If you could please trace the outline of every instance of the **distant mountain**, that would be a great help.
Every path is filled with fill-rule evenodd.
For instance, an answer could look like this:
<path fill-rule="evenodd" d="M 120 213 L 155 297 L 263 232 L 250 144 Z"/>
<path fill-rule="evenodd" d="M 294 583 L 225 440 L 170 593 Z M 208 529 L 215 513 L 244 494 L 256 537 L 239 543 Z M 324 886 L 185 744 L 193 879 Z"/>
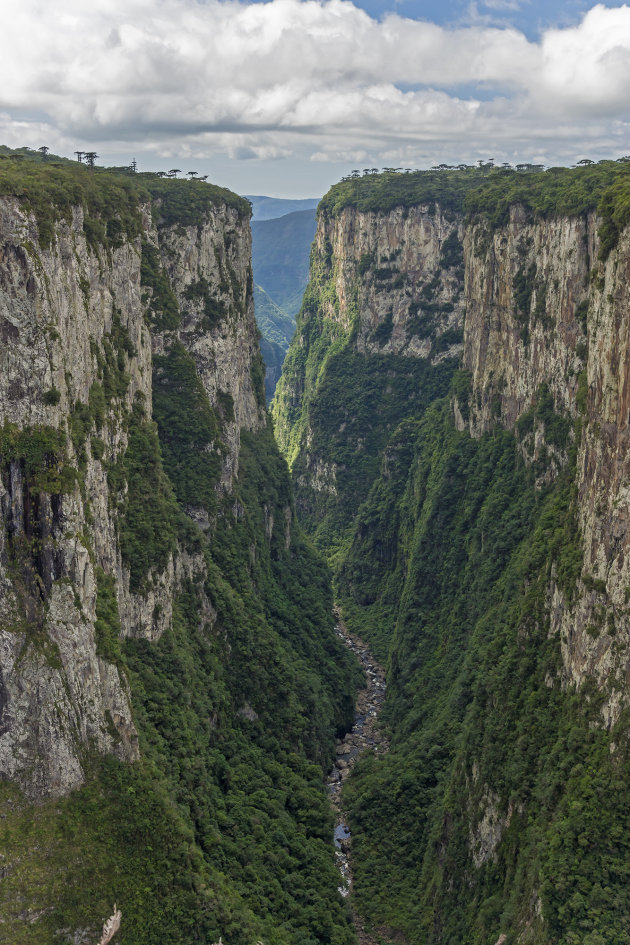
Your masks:
<path fill-rule="evenodd" d="M 280 308 L 293 317 L 297 316 L 308 279 L 310 249 L 316 230 L 315 208 L 290 213 L 278 218 L 252 222 L 252 251 L 254 279 Z"/>
<path fill-rule="evenodd" d="M 310 251 L 316 228 L 315 207 L 316 201 L 285 201 L 272 198 L 249 198 L 250 200 L 269 201 L 268 211 L 275 205 L 313 204 L 310 208 L 297 210 L 272 219 L 252 219 L 252 258 L 255 288 L 254 293 L 256 319 L 265 343 L 261 347 L 267 370 L 266 387 L 268 402 L 272 397 L 281 371 L 282 361 L 295 331 L 295 318 L 300 308 L 308 278 Z"/>
<path fill-rule="evenodd" d="M 294 199 L 275 198 L 266 196 L 245 195 L 246 199 L 251 202 L 253 209 L 252 221 L 262 221 L 277 218 L 296 211 L 315 209 L 319 202 L 319 198 Z"/>

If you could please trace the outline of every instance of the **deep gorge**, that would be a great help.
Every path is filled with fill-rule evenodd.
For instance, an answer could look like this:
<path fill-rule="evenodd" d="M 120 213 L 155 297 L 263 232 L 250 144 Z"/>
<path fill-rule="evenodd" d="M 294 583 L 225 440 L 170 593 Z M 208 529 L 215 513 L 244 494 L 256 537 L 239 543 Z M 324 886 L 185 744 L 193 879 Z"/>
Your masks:
<path fill-rule="evenodd" d="M 516 943 L 597 945 L 629 941 L 628 861 L 628 495 L 629 171 L 623 161 L 530 174 L 494 169 L 386 174 L 340 182 L 321 201 L 307 291 L 269 418 L 254 316 L 248 203 L 210 184 L 9 156 L 0 166 L 0 470 L 0 774 L 2 778 L 0 937 L 19 945 L 96 941 L 115 901 L 122 911 L 120 943 L 351 945 L 356 939 L 348 906 L 340 895 L 325 777 L 351 724 L 362 673 L 334 631 L 333 593 L 351 632 L 364 639 L 388 672 L 383 717 L 389 752 L 361 755 L 343 789 L 352 833 L 354 902 L 375 940 L 441 945 Z"/>
<path fill-rule="evenodd" d="M 291 466 L 299 517 L 331 564 L 338 602 L 350 629 L 361 634 L 387 668 L 388 694 L 383 713 L 392 744 L 386 757 L 360 759 L 344 793 L 352 830 L 356 903 L 383 940 L 419 943 L 587 943 L 627 941 L 630 915 L 624 889 L 626 871 L 628 598 L 627 545 L 627 233 L 623 194 L 628 186 L 627 165 L 604 162 L 591 168 L 533 173 L 466 171 L 368 177 L 335 185 L 320 203 L 309 285 L 274 404 L 277 436 Z"/>

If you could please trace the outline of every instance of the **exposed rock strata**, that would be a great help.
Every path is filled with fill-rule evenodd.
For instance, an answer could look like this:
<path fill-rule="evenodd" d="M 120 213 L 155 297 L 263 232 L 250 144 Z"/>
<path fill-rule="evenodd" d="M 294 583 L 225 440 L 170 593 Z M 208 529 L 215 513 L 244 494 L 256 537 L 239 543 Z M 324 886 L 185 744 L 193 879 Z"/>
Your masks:
<path fill-rule="evenodd" d="M 250 236 L 248 222 L 232 208 L 217 206 L 198 228 L 155 227 L 148 207 L 143 213 L 143 239 L 157 247 L 183 314 L 178 332 L 150 332 L 145 310 L 151 294 L 141 283 L 141 239 L 126 241 L 117 248 L 93 247 L 86 241 L 82 210 L 76 207 L 69 222 L 57 222 L 50 248 L 40 246 L 36 222 L 11 198 L 0 199 L 0 421 L 24 432 L 39 426 L 62 431 L 67 466 L 81 468 L 77 483 L 56 494 L 30 489 L 23 462 L 3 460 L 0 486 L 0 775 L 18 781 L 30 797 L 61 796 L 82 782 L 85 750 L 111 752 L 128 761 L 139 757 L 126 680 L 117 666 L 98 655 L 95 631 L 96 566 L 114 577 L 122 634 L 156 639 L 170 623 L 174 596 L 182 581 L 203 572 L 203 558 L 175 551 L 162 572 L 150 574 L 143 593 L 133 593 L 120 550 L 117 512 L 109 490 L 107 469 L 124 455 L 128 437 L 125 419 L 137 401 L 151 417 L 152 389 L 152 351 L 163 351 L 177 336 L 193 357 L 212 407 L 227 399 L 234 411 L 223 427 L 222 489 L 229 491 L 238 469 L 240 429 L 258 430 L 265 422 L 264 408 L 255 395 L 250 368 L 257 349 L 250 272 Z M 125 377 L 124 391 L 108 402 L 96 445 L 92 450 L 93 429 L 81 458 L 71 434 L 73 414 L 87 404 L 95 384 L 102 380 L 103 362 L 117 332 L 124 332 L 126 349 L 113 352 Z M 207 331 L 201 324 L 203 313 L 185 290 L 202 279 L 224 304 L 225 317 Z M 210 604 L 203 619 L 211 624 L 214 618 Z"/>
<path fill-rule="evenodd" d="M 332 247 L 332 264 L 335 299 L 323 299 L 324 316 L 338 322 L 346 332 L 357 322 L 356 346 L 360 352 L 391 353 L 414 357 L 429 357 L 435 344 L 428 331 L 413 331 L 413 318 L 424 310 L 441 308 L 437 337 L 449 329 L 462 328 L 464 311 L 462 273 L 459 266 L 445 266 L 442 251 L 445 241 L 454 235 L 459 239 L 463 230 L 460 222 L 427 206 L 418 206 L 406 211 L 400 208 L 387 215 L 375 213 L 360 213 L 348 208 L 330 222 L 319 219 L 314 247 L 322 262 L 326 260 L 328 247 Z M 390 338 L 375 336 L 375 332 L 391 314 Z"/>
<path fill-rule="evenodd" d="M 315 346 L 309 327 L 316 316 L 329 337 L 329 346 L 344 344 L 362 354 L 394 354 L 407 358 L 429 358 L 434 364 L 446 356 L 461 354 L 461 367 L 470 374 L 472 390 L 466 407 L 453 397 L 454 425 L 476 437 L 498 424 L 509 429 L 534 408 L 543 389 L 553 410 L 568 421 L 566 443 L 552 442 L 543 421 L 534 417 L 531 432 L 521 437 L 520 448 L 527 463 L 545 459 L 540 485 L 550 481 L 568 461 L 576 421 L 582 420 L 577 463 L 578 517 L 584 548 L 584 567 L 576 599 L 570 605 L 552 581 L 548 592 L 552 632 L 560 634 L 563 662 L 561 684 L 578 683 L 591 676 L 608 692 L 603 717 L 611 725 L 626 701 L 630 656 L 629 594 L 630 582 L 630 494 L 627 487 L 630 416 L 629 335 L 630 237 L 626 231 L 604 265 L 599 260 L 598 218 L 593 214 L 533 221 L 520 206 L 512 207 L 507 225 L 493 229 L 486 220 L 467 221 L 463 214 L 423 205 L 384 213 L 364 212 L 348 206 L 335 216 L 320 215 L 305 306 L 276 396 L 275 417 L 279 440 L 294 468 L 300 506 L 316 506 L 322 493 L 336 501 L 339 472 L 337 457 L 321 442 L 314 446 L 310 403 L 321 375 L 298 366 L 325 356 Z M 463 346 L 439 344 L 463 327 Z M 444 265 L 458 259 L 456 238 L 464 245 L 460 264 Z M 445 257 L 445 243 L 456 251 Z"/>

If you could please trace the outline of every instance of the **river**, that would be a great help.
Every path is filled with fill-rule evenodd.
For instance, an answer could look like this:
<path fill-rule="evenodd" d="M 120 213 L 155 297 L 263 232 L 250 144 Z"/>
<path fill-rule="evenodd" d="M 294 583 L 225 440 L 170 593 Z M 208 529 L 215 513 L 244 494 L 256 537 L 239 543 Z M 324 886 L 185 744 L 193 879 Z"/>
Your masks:
<path fill-rule="evenodd" d="M 335 852 L 342 880 L 339 889 L 344 898 L 352 895 L 351 836 L 343 806 L 342 787 L 358 757 L 363 752 L 369 750 L 378 755 L 388 751 L 388 741 L 377 722 L 385 696 L 385 672 L 372 655 L 366 643 L 347 629 L 338 610 L 335 610 L 336 633 L 353 652 L 361 664 L 366 677 L 366 687 L 359 692 L 355 708 L 355 717 L 352 729 L 345 737 L 337 742 L 335 762 L 326 782 L 335 817 Z M 366 932 L 361 919 L 352 908 L 353 919 L 360 945 L 376 945 L 376 940 Z"/>

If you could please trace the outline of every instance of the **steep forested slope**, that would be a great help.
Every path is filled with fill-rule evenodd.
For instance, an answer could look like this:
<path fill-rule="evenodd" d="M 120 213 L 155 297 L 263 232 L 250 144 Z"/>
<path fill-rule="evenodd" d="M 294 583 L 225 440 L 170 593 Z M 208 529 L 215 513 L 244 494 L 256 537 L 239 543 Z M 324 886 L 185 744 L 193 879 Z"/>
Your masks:
<path fill-rule="evenodd" d="M 308 280 L 310 247 L 315 233 L 315 210 L 305 209 L 285 214 L 275 219 L 252 221 L 252 256 L 255 282 L 262 287 L 278 306 L 291 317 L 295 317 L 300 307 L 304 290 Z"/>
<path fill-rule="evenodd" d="M 345 790 L 352 827 L 357 903 L 385 939 L 418 943 L 620 943 L 629 941 L 628 852 L 628 658 L 630 654 L 628 534 L 628 304 L 630 175 L 625 161 L 529 175 L 491 169 L 370 177 L 338 184 L 322 201 L 311 280 L 276 402 L 276 422 L 308 528 L 333 562 L 338 597 L 347 621 L 389 665 L 385 716 L 393 740 L 387 757 L 362 759 Z M 395 386 L 403 372 L 417 380 L 411 398 Z M 383 411 L 392 395 L 397 413 Z"/>
<path fill-rule="evenodd" d="M 308 279 L 310 249 L 315 231 L 315 211 L 312 205 L 310 209 L 302 209 L 284 213 L 276 218 L 252 220 L 252 261 L 254 277 L 254 295 L 256 319 L 262 335 L 261 349 L 266 367 L 265 381 L 267 402 L 271 402 L 282 368 L 283 360 L 295 330 L 295 316 L 299 310 Z M 283 207 L 285 201 L 275 201 L 279 208 Z M 254 211 L 262 205 L 254 203 Z M 273 211 L 263 203 L 269 214 Z M 290 208 L 294 202 L 286 201 Z M 273 207 L 272 198 L 268 199 Z"/>
<path fill-rule="evenodd" d="M 253 312 L 248 203 L 202 182 L 165 181 L 8 152 L 0 167 L 0 509 L 0 736 L 2 884 L 0 890 L 0 939 L 22 945 L 95 941 L 115 902 L 123 912 L 117 943 L 196 942 L 351 943 L 353 938 L 334 863 L 331 816 L 321 773 L 352 714 L 354 669 L 333 633 L 329 572 L 303 537 L 295 519 L 290 482 L 265 414 L 262 367 Z"/>

